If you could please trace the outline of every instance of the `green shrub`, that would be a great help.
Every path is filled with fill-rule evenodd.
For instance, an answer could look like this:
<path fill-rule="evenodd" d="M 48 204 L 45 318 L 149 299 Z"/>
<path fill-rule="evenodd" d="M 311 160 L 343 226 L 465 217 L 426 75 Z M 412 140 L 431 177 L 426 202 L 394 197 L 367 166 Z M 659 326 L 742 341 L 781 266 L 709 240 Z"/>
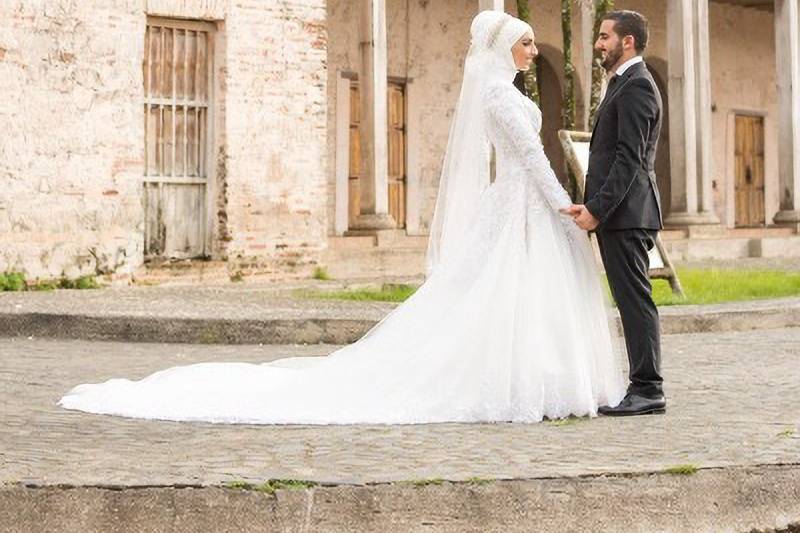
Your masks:
<path fill-rule="evenodd" d="M 26 289 L 26 283 L 24 274 L 19 272 L 7 272 L 0 275 L 0 290 L 5 291 L 22 291 Z"/>
<path fill-rule="evenodd" d="M 62 289 L 95 289 L 100 287 L 94 276 L 90 276 L 86 275 L 75 279 L 71 279 L 64 277 L 61 278 L 58 283 L 58 287 Z"/>

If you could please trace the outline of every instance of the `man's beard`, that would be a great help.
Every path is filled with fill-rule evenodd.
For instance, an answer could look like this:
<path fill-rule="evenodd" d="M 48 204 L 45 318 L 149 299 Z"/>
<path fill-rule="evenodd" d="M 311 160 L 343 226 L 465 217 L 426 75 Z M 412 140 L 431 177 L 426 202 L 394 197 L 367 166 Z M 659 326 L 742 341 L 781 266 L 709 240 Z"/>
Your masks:
<path fill-rule="evenodd" d="M 602 61 L 601 65 L 606 71 L 610 71 L 617 63 L 623 54 L 623 50 L 622 43 L 619 43 L 617 47 L 607 52 L 606 58 Z"/>

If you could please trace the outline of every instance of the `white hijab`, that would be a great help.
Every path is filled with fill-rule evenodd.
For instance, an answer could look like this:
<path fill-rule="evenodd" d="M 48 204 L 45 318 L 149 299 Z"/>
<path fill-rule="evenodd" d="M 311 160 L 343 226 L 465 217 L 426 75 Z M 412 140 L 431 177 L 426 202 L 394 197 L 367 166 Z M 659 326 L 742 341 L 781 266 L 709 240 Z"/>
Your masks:
<path fill-rule="evenodd" d="M 484 90 L 489 83 L 508 83 L 511 87 L 517 71 L 511 48 L 525 33 L 533 31 L 528 24 L 508 14 L 497 11 L 483 11 L 474 17 L 471 26 L 471 44 L 465 61 L 463 81 L 450 132 L 439 184 L 438 194 L 431 228 L 426 261 L 428 277 L 456 251 L 463 246 L 468 227 L 476 211 L 479 197 L 490 182 L 490 147 L 487 135 L 483 105 Z"/>

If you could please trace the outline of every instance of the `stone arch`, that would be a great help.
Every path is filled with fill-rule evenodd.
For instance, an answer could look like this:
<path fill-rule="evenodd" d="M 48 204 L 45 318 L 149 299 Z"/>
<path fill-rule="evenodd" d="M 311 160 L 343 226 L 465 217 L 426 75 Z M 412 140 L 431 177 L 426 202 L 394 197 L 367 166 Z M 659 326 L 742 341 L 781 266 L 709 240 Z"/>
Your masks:
<path fill-rule="evenodd" d="M 545 44 L 537 44 L 540 54 L 536 60 L 537 78 L 540 100 L 540 107 L 543 115 L 541 134 L 544 150 L 550 161 L 554 171 L 560 182 L 566 186 L 568 182 L 566 163 L 557 132 L 562 129 L 563 91 L 563 62 L 563 53 L 556 48 Z"/>
<path fill-rule="evenodd" d="M 665 219 L 670 212 L 671 204 L 671 177 L 669 131 L 669 112 L 668 89 L 666 82 L 667 76 L 667 64 L 665 60 L 655 57 L 648 57 L 646 61 L 647 66 L 654 79 L 662 97 L 663 108 L 662 125 L 657 150 L 655 168 L 662 209 L 662 215 Z"/>

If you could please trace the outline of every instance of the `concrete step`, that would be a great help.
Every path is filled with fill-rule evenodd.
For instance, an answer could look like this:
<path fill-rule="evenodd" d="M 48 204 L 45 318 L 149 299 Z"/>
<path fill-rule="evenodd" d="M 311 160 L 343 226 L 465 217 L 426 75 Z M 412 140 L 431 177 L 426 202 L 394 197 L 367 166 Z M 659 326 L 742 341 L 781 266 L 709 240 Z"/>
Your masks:
<path fill-rule="evenodd" d="M 156 284 L 160 285 L 169 284 L 204 283 L 229 281 L 231 274 L 226 261 L 184 260 L 158 263 L 147 263 L 136 271 L 133 277 L 133 283 L 144 285 Z"/>
<path fill-rule="evenodd" d="M 694 226 L 686 228 L 667 228 L 661 231 L 662 240 L 699 239 L 744 238 L 787 237 L 797 235 L 793 228 L 776 226 L 764 227 L 740 228 L 728 228 L 716 225 L 709 226 Z"/>
<path fill-rule="evenodd" d="M 322 484 L 306 488 L 277 490 L 274 494 L 252 489 L 237 489 L 220 486 L 39 486 L 18 484 L 0 487 L 0 530 L 11 533 L 37 531 L 127 532 L 154 531 L 190 532 L 203 531 L 318 531 L 350 533 L 422 531 L 441 533 L 476 531 L 528 532 L 533 531 L 671 531 L 677 533 L 723 531 L 797 531 L 800 527 L 800 506 L 796 496 L 800 488 L 800 467 L 791 464 L 753 467 L 722 467 L 702 469 L 692 475 L 673 475 L 662 472 L 648 472 L 539 479 L 476 479 L 468 481 L 417 480 L 359 485 Z"/>
<path fill-rule="evenodd" d="M 342 240 L 372 238 L 375 246 L 382 247 L 410 247 L 414 248 L 422 246 L 427 246 L 428 235 L 408 235 L 405 230 L 351 230 L 346 232 L 344 237 L 337 237 Z"/>
<path fill-rule="evenodd" d="M 784 236 L 748 237 L 742 236 L 711 239 L 707 238 L 681 239 L 674 240 L 663 239 L 665 247 L 672 260 L 681 262 L 714 259 L 766 258 L 772 257 L 781 258 L 800 258 L 800 235 L 785 235 Z"/>
<path fill-rule="evenodd" d="M 336 250 L 371 249 L 377 245 L 377 237 L 370 235 L 364 236 L 328 237 L 328 249 Z"/>
<path fill-rule="evenodd" d="M 320 263 L 334 279 L 367 278 L 397 276 L 418 276 L 424 274 L 426 249 L 425 245 L 415 247 L 374 247 L 367 249 L 330 248 L 323 253 Z"/>
<path fill-rule="evenodd" d="M 661 231 L 661 237 L 663 241 L 670 240 L 678 240 L 687 238 L 688 234 L 686 230 L 680 229 L 665 229 Z"/>

